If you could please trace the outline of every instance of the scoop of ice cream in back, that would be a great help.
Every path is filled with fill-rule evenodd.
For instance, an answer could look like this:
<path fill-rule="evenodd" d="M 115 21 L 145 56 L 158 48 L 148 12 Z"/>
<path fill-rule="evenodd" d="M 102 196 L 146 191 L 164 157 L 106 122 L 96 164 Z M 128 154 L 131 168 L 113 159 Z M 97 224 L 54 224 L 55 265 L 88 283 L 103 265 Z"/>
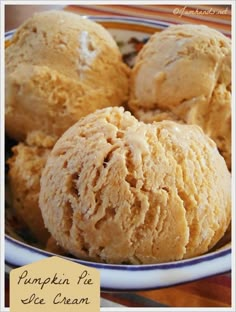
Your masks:
<path fill-rule="evenodd" d="M 224 234 L 229 224 L 231 213 L 230 176 L 223 158 L 219 153 L 214 142 L 206 136 L 198 126 L 182 125 L 172 121 L 166 121 L 150 124 L 141 123 L 129 113 L 120 108 L 115 107 L 99 110 L 83 118 L 64 133 L 55 145 L 48 159 L 42 175 L 39 202 L 45 224 L 56 241 L 68 252 L 80 258 L 109 263 L 157 263 L 182 259 L 196 256 L 208 251 Z"/>
<path fill-rule="evenodd" d="M 226 161 L 229 169 L 231 165 L 231 40 L 215 30 L 203 25 L 187 25 L 181 25 L 171 26 L 159 33 L 154 34 L 140 52 L 138 56 L 134 67 L 131 73 L 131 91 L 129 103 L 129 107 L 136 117 L 147 122 L 151 122 L 155 120 L 171 119 L 178 120 L 191 124 L 197 124 L 216 142 L 219 149 Z"/>
<path fill-rule="evenodd" d="M 49 11 L 36 14 L 22 25 L 13 36 L 10 46 L 6 48 L 5 58 L 6 62 L 6 130 L 8 135 L 18 140 L 24 140 L 31 131 L 40 130 L 45 134 L 59 137 L 63 132 L 80 118 L 99 108 L 122 105 L 128 98 L 128 79 L 129 71 L 127 67 L 122 61 L 121 55 L 116 43 L 107 30 L 97 23 L 72 13 L 60 11 Z"/>
<path fill-rule="evenodd" d="M 30 231 L 34 239 L 36 238 L 40 245 L 43 246 L 46 242 L 49 236 L 49 234 L 45 227 L 38 201 L 40 188 L 40 180 L 41 174 L 50 150 L 50 148 L 34 145 L 34 146 L 23 143 L 19 143 L 12 148 L 13 153 L 12 157 L 8 159 L 8 163 L 9 167 L 7 188 L 9 188 L 11 195 L 11 204 L 17 216 L 20 220 Z M 44 141 L 45 144 L 52 140 L 48 137 L 48 142 Z"/>

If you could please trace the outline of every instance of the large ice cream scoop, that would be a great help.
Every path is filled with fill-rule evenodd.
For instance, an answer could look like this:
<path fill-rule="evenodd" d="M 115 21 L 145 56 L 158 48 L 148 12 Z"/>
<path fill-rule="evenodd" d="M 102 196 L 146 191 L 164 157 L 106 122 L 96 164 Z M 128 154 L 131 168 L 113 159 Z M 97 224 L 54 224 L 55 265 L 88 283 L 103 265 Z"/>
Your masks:
<path fill-rule="evenodd" d="M 6 130 L 8 135 L 18 140 L 24 140 L 31 131 L 40 131 L 47 135 L 58 137 L 70 126 L 83 116 L 99 108 L 122 105 L 127 100 L 128 94 L 128 78 L 129 70 L 123 62 L 118 46 L 107 30 L 97 23 L 72 13 L 60 11 L 49 11 L 36 14 L 25 22 L 16 32 L 5 52 L 6 68 Z"/>
<path fill-rule="evenodd" d="M 191 124 L 197 124 L 215 141 L 229 168 L 231 165 L 231 40 L 215 30 L 203 25 L 187 25 L 170 26 L 160 33 L 154 34 L 138 55 L 136 62 L 131 74 L 131 91 L 129 103 L 129 107 L 136 117 L 146 122 L 151 122 L 157 120 L 169 119 L 182 121 Z"/>
<path fill-rule="evenodd" d="M 116 107 L 99 110 L 83 118 L 64 133 L 55 145 L 49 156 L 42 174 L 39 201 L 45 225 L 59 244 L 66 250 L 77 257 L 97 261 L 112 263 L 157 263 L 182 259 L 196 256 L 208 251 L 224 234 L 229 224 L 231 215 L 230 175 L 223 158 L 219 153 L 215 143 L 204 134 L 200 127 L 193 125 L 182 125 L 172 121 L 166 121 L 150 124 L 141 123 L 129 113 Z"/>

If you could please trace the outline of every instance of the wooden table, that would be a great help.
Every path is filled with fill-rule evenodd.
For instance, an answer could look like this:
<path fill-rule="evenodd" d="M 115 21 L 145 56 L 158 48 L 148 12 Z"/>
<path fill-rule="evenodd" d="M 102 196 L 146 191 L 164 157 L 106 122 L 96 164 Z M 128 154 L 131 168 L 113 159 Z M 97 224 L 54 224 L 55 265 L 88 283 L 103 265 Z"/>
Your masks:
<path fill-rule="evenodd" d="M 197 281 L 181 285 L 158 290 L 145 291 L 125 293 L 101 293 L 101 306 L 116 306 L 113 304 L 119 304 L 123 306 L 134 307 L 159 307 L 163 306 L 178 307 L 231 307 L 231 274 L 222 274 L 220 275 L 207 278 Z M 7 274 L 5 280 L 6 285 L 5 290 L 5 298 L 6 306 L 9 306 L 9 279 Z"/>
<path fill-rule="evenodd" d="M 229 5 L 223 6 L 204 6 L 156 5 L 141 6 L 129 5 L 84 5 L 76 6 L 72 5 L 66 7 L 62 6 L 40 5 L 7 5 L 5 13 L 5 31 L 18 27 L 24 20 L 35 12 L 50 9 L 62 9 L 78 13 L 84 15 L 113 15 L 149 18 L 172 23 L 187 23 L 204 24 L 221 31 L 230 38 L 231 36 L 231 11 Z M 102 302 L 102 306 L 114 306 L 118 304 L 130 307 L 158 307 L 162 306 L 181 307 L 231 307 L 231 274 L 220 275 L 181 285 L 159 290 L 144 291 L 132 293 L 101 293 Z M 5 291 L 6 307 L 9 303 L 9 284 L 8 275 L 6 275 Z M 210 12 L 211 8 L 214 10 L 215 14 L 199 14 L 204 11 Z M 186 13 L 193 10 L 193 14 Z"/>

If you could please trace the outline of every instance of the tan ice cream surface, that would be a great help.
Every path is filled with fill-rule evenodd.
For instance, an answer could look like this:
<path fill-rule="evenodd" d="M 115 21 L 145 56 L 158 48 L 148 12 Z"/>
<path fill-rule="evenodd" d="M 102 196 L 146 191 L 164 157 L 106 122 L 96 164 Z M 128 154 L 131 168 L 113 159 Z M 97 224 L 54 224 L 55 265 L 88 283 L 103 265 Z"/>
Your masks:
<path fill-rule="evenodd" d="M 50 150 L 44 147 L 32 146 L 22 143 L 20 143 L 13 147 L 13 156 L 7 161 L 9 165 L 8 181 L 11 194 L 12 206 L 23 223 L 27 226 L 38 241 L 42 244 L 46 243 L 49 236 L 49 234 L 44 225 L 38 201 L 40 188 L 40 180 L 41 174 Z"/>
<path fill-rule="evenodd" d="M 136 62 L 131 74 L 131 93 L 129 103 L 129 107 L 136 117 L 146 122 L 149 122 L 167 119 L 178 120 L 191 124 L 197 124 L 215 141 L 229 168 L 231 167 L 231 40 L 215 30 L 203 25 L 188 25 L 183 25 L 171 26 L 159 33 L 154 34 L 138 55 Z"/>
<path fill-rule="evenodd" d="M 24 140 L 31 131 L 40 131 L 44 134 L 59 137 L 63 132 L 80 118 L 99 108 L 122 105 L 128 98 L 128 78 L 129 70 L 122 60 L 117 44 L 107 30 L 97 23 L 72 13 L 60 11 L 49 11 L 36 14 L 25 22 L 17 31 L 13 37 L 10 46 L 6 48 L 5 56 L 6 66 L 6 105 L 5 114 L 7 135 L 17 140 Z"/>
<path fill-rule="evenodd" d="M 141 123 L 129 113 L 120 108 L 115 107 L 99 110 L 82 119 L 64 133 L 55 145 L 48 159 L 42 175 L 39 202 L 45 224 L 56 241 L 67 251 L 80 258 L 111 263 L 156 263 L 177 260 L 199 255 L 209 250 L 224 234 L 230 222 L 231 210 L 230 176 L 223 158 L 219 153 L 214 142 L 206 136 L 197 125 L 182 125 L 172 121 L 166 121 L 150 124 Z"/>

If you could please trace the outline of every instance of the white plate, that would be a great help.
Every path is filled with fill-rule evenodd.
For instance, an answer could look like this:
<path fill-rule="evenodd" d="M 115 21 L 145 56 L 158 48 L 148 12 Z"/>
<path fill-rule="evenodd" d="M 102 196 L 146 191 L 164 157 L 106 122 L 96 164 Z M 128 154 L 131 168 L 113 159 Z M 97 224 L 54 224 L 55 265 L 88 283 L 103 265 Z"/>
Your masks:
<path fill-rule="evenodd" d="M 195 280 L 230 271 L 231 265 L 231 248 L 224 249 L 191 259 L 160 264 L 150 265 L 115 265 L 90 262 L 71 258 L 63 257 L 79 263 L 96 268 L 100 271 L 101 281 L 101 286 L 102 290 L 117 291 L 131 291 L 154 289 L 175 285 Z M 47 252 L 21 242 L 14 239 L 6 235 L 5 240 L 5 258 L 8 265 L 16 267 L 25 265 L 48 257 L 54 255 L 53 253 Z"/>
<path fill-rule="evenodd" d="M 231 247 L 224 248 L 207 254 L 202 256 L 186 260 L 152 265 L 114 265 L 90 262 L 72 258 L 69 259 L 79 263 L 97 268 L 101 274 L 101 286 L 102 290 L 117 291 L 123 291 L 155 289 L 170 286 L 187 282 L 230 271 L 231 269 Z M 153 32 L 160 31 L 169 25 L 160 22 L 135 18 L 103 17 L 92 17 L 92 19 L 103 24 L 112 34 L 120 47 L 123 54 L 126 54 L 126 59 L 132 66 L 137 51 Z M 36 247 L 34 241 L 23 230 L 21 231 L 14 216 L 8 207 L 6 210 L 6 225 L 5 246 L 5 258 L 8 269 L 25 265 L 54 255 L 53 253 L 48 252 Z M 5 34 L 6 40 L 11 38 L 14 30 Z"/>

